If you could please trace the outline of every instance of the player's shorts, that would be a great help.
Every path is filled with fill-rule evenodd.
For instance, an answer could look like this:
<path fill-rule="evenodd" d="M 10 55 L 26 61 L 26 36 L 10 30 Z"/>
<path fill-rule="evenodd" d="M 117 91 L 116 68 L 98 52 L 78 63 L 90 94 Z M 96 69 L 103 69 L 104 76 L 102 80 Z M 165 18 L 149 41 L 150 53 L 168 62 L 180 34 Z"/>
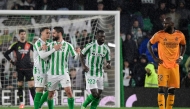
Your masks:
<path fill-rule="evenodd" d="M 161 86 L 168 87 L 179 88 L 180 84 L 179 68 L 179 66 L 177 66 L 173 68 L 167 68 L 162 65 L 159 65 L 158 68 L 158 85 Z"/>
<path fill-rule="evenodd" d="M 63 74 L 65 75 L 47 75 L 47 87 L 48 91 L 53 91 L 57 89 L 57 87 L 59 84 L 60 83 L 63 88 L 66 87 L 71 87 L 71 83 L 70 78 L 68 73 Z"/>
<path fill-rule="evenodd" d="M 34 79 L 35 87 L 45 87 L 45 86 L 47 83 L 47 74 L 34 74 Z"/>
<path fill-rule="evenodd" d="M 25 81 L 34 81 L 33 72 L 33 70 L 32 69 L 26 70 L 21 70 L 17 69 L 17 75 L 18 79 L 16 80 L 20 81 L 24 81 L 24 77 L 25 77 Z"/>
<path fill-rule="evenodd" d="M 104 86 L 103 85 L 103 77 L 101 77 L 91 76 L 90 73 L 86 73 L 85 75 L 86 83 L 86 89 L 99 89 L 103 90 Z"/>

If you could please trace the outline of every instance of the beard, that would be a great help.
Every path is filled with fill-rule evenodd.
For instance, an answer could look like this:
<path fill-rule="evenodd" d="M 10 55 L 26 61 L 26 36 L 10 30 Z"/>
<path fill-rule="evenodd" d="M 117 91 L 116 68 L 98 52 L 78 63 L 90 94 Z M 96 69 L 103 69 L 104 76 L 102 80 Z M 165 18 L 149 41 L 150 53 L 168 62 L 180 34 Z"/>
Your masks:
<path fill-rule="evenodd" d="M 56 36 L 54 38 L 53 36 L 53 41 L 56 41 L 60 39 L 58 38 L 60 37 Z"/>
<path fill-rule="evenodd" d="M 163 30 L 168 33 L 171 33 L 173 28 L 170 26 L 167 27 Z"/>

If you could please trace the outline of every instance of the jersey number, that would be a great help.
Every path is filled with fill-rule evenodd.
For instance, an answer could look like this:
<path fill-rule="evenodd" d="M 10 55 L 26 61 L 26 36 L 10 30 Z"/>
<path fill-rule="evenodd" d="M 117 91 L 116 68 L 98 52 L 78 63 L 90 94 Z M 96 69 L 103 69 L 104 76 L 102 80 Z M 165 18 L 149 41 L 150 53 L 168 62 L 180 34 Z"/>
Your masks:
<path fill-rule="evenodd" d="M 161 81 L 163 80 L 163 75 L 158 75 L 158 80 Z"/>
<path fill-rule="evenodd" d="M 96 80 L 94 79 L 88 79 L 88 83 L 91 84 L 95 84 Z"/>
<path fill-rule="evenodd" d="M 38 76 L 37 77 L 37 81 L 41 82 L 42 84 L 43 78 L 39 76 Z"/>

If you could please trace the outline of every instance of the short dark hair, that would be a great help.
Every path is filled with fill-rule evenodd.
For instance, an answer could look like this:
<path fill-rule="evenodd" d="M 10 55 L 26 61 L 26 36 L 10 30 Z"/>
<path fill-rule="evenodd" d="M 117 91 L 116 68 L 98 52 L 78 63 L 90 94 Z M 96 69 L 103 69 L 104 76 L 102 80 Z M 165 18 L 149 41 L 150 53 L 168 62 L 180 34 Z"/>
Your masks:
<path fill-rule="evenodd" d="M 19 31 L 19 35 L 21 32 L 26 32 L 24 29 L 20 29 Z"/>
<path fill-rule="evenodd" d="M 101 33 L 105 33 L 104 32 L 103 30 L 99 30 L 98 29 L 97 34 Z"/>
<path fill-rule="evenodd" d="M 51 29 L 48 27 L 43 27 L 41 28 L 40 29 L 40 34 L 42 32 L 46 29 Z"/>
<path fill-rule="evenodd" d="M 68 71 L 72 72 L 70 71 L 76 71 L 76 69 L 75 68 L 72 68 Z"/>
<path fill-rule="evenodd" d="M 64 31 L 62 27 L 58 26 L 53 28 L 53 29 L 57 31 L 55 32 L 59 32 L 57 33 L 61 32 L 62 36 L 64 33 Z"/>

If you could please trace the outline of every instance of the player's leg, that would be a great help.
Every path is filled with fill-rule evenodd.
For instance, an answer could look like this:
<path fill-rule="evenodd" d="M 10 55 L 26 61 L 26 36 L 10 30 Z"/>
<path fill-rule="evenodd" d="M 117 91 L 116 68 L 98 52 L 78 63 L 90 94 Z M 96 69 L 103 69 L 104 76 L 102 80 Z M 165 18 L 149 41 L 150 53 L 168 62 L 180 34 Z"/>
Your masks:
<path fill-rule="evenodd" d="M 180 80 L 179 77 L 180 79 L 179 72 L 179 66 L 176 67 L 171 69 L 169 81 L 168 79 L 168 93 L 166 105 L 166 109 L 172 109 L 172 108 L 174 104 L 175 97 L 175 93 L 174 93 L 176 88 L 179 88 L 180 84 Z"/>
<path fill-rule="evenodd" d="M 158 87 L 159 85 L 158 92 L 158 96 L 157 100 L 158 98 L 158 103 L 159 109 L 165 109 L 165 89 L 167 86 L 167 82 L 169 77 L 168 72 L 169 72 L 168 69 L 167 70 L 164 66 L 160 65 L 158 67 Z"/>
<path fill-rule="evenodd" d="M 91 105 L 90 109 L 96 109 L 99 104 L 101 96 L 101 94 L 103 90 L 103 77 L 98 77 L 97 80 L 97 84 L 98 90 L 96 90 L 98 95 L 97 96 L 92 102 Z M 92 91 L 91 90 L 91 92 L 92 92 Z"/>
<path fill-rule="evenodd" d="M 87 96 L 86 100 L 83 102 L 85 103 L 83 103 L 81 108 L 83 109 L 87 107 L 92 101 L 96 99 L 97 96 L 98 98 L 98 92 L 97 87 L 98 89 L 97 82 L 97 81 L 95 77 L 91 76 L 89 76 L 91 75 L 87 73 L 85 76 L 86 82 L 86 89 L 91 91 L 91 94 Z"/>
<path fill-rule="evenodd" d="M 17 93 L 19 97 L 19 100 L 20 104 L 19 108 L 24 108 L 23 94 L 23 86 L 24 76 L 22 71 L 21 70 L 17 70 L 17 75 L 18 73 L 17 78 L 18 76 L 17 80 L 18 78 L 17 82 L 18 81 L 17 85 L 18 83 L 18 93 Z"/>
<path fill-rule="evenodd" d="M 47 81 L 46 80 L 47 76 L 46 78 L 46 75 L 42 74 L 40 75 L 36 75 L 35 73 L 34 78 L 34 79 L 36 90 L 36 92 L 34 100 L 34 109 L 38 109 L 41 108 L 40 105 L 40 101 L 43 94 L 44 87 Z M 46 99 L 47 101 L 47 96 Z"/>
<path fill-rule="evenodd" d="M 54 109 L 53 101 L 53 97 L 54 97 L 55 90 L 60 81 L 59 76 L 55 76 L 49 75 L 47 77 L 47 84 L 48 92 L 48 96 L 47 100 L 48 106 L 49 109 Z"/>
<path fill-rule="evenodd" d="M 27 82 L 28 80 L 28 85 L 31 95 L 34 101 L 35 93 L 35 89 L 34 82 L 34 78 L 32 69 L 30 70 L 28 70 L 24 71 L 25 79 Z"/>
<path fill-rule="evenodd" d="M 48 91 L 46 91 L 41 97 L 39 105 L 39 108 L 41 108 L 45 101 L 46 103 L 48 96 Z"/>
<path fill-rule="evenodd" d="M 67 95 L 68 99 L 68 103 L 69 109 L 74 109 L 74 100 L 71 88 L 71 83 L 70 78 L 68 73 L 64 73 L 66 74 L 62 75 L 62 77 L 60 77 L 61 81 L 60 82 L 62 87 L 64 87 L 64 89 Z"/>
<path fill-rule="evenodd" d="M 99 104 L 101 96 L 102 90 L 98 89 L 92 89 L 91 92 L 94 98 L 94 100 L 92 101 L 90 109 L 96 109 Z"/>

